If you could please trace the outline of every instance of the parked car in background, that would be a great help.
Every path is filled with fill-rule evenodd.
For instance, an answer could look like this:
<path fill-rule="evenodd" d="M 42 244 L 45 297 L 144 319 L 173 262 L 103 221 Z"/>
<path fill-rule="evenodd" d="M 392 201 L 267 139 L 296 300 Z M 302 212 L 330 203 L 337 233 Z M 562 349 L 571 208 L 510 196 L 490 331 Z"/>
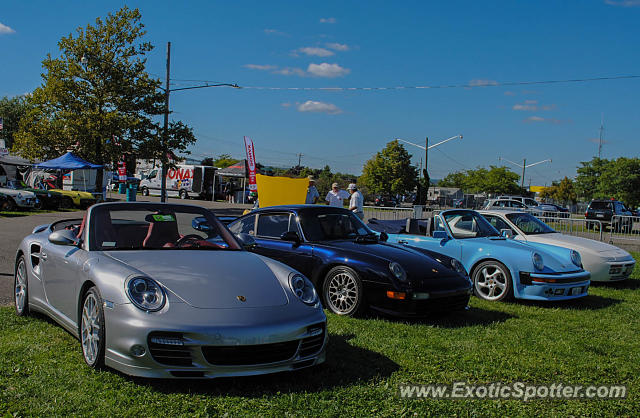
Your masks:
<path fill-rule="evenodd" d="M 256 244 L 251 251 L 280 261 L 309 277 L 321 294 L 326 308 L 335 314 L 354 316 L 370 308 L 387 314 L 405 316 L 423 316 L 435 312 L 448 312 L 466 309 L 471 292 L 471 283 L 461 263 L 453 257 L 419 249 L 414 249 L 384 242 L 356 216 L 347 209 L 316 205 L 291 205 L 270 207 L 258 209 L 229 224 L 229 229 L 236 234 L 245 234 L 254 238 Z"/>
<path fill-rule="evenodd" d="M 631 230 L 633 221 L 630 217 L 634 216 L 634 213 L 626 208 L 622 202 L 614 200 L 601 200 L 597 199 L 591 201 L 585 212 L 585 218 L 588 220 L 595 220 L 600 222 L 587 222 L 587 228 L 595 228 L 602 224 L 604 229 L 609 225 L 613 231 L 620 232 L 625 232 Z"/>
<path fill-rule="evenodd" d="M 67 209 L 73 207 L 73 202 L 71 198 L 55 191 L 50 191 L 28 187 L 24 182 L 17 180 L 11 180 L 7 182 L 6 187 L 15 190 L 33 192 L 41 203 L 40 207 L 48 209 Z M 35 208 L 39 208 L 37 204 Z"/>
<path fill-rule="evenodd" d="M 382 196 L 380 195 L 375 197 L 374 201 L 374 205 L 376 206 L 385 207 L 395 207 L 399 205 L 398 201 L 395 197 L 391 196 Z"/>
<path fill-rule="evenodd" d="M 108 366 L 129 375 L 158 378 L 206 378 L 254 375 L 297 370 L 324 362 L 327 337 L 326 318 L 314 287 L 306 277 L 281 263 L 246 251 L 231 233 L 209 210 L 195 206 L 139 202 L 135 203 L 105 203 L 92 206 L 83 219 L 65 220 L 35 228 L 32 234 L 24 238 L 17 251 L 15 266 L 15 309 L 19 316 L 35 311 L 46 314 L 80 340 L 84 359 L 90 367 Z"/>
<path fill-rule="evenodd" d="M 397 221 L 373 221 L 378 225 L 370 225 L 375 228 L 396 224 L 401 227 L 394 233 L 388 233 L 388 240 L 410 246 L 424 248 L 453 257 L 459 258 L 474 283 L 474 291 L 478 297 L 491 301 L 507 300 L 513 297 L 523 299 L 550 301 L 572 299 L 586 296 L 590 283 L 590 274 L 582 268 L 580 254 L 576 251 L 550 245 L 532 242 L 524 242 L 508 239 L 499 232 L 477 211 L 463 209 L 444 210 L 419 224 L 420 220 L 412 219 L 406 221 L 406 227 Z"/>
<path fill-rule="evenodd" d="M 536 205 L 528 205 L 519 200 L 503 198 L 499 198 L 495 199 L 489 199 L 482 208 L 484 210 L 497 210 L 508 209 L 525 211 L 541 217 L 568 217 L 568 212 L 564 213 L 559 211 L 555 205 L 540 204 L 532 199 L 528 198 L 529 203 L 533 202 Z"/>
<path fill-rule="evenodd" d="M 0 187 L 0 192 L 7 197 L 6 210 L 11 211 L 18 209 L 36 209 L 42 207 L 42 203 L 33 192 L 22 190 L 16 190 L 6 187 Z"/>
<path fill-rule="evenodd" d="M 584 269 L 591 273 L 591 281 L 613 281 L 627 279 L 633 271 L 635 264 L 634 258 L 626 251 L 609 244 L 581 237 L 562 234 L 557 232 L 534 216 L 527 213 L 512 211 L 479 211 L 497 230 L 510 229 L 513 233 L 513 238 L 520 241 L 541 243 L 559 246 L 579 251 Z"/>

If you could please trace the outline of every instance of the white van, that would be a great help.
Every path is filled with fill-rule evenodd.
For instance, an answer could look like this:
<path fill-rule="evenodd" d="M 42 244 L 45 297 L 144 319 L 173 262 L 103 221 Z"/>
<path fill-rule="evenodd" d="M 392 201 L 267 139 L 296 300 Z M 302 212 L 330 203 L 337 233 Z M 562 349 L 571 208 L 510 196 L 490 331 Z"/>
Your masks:
<path fill-rule="evenodd" d="M 191 197 L 197 197 L 208 200 L 211 200 L 214 188 L 216 167 L 210 166 L 182 165 L 178 165 L 167 170 L 166 183 L 167 196 L 172 197 L 179 197 L 183 199 Z M 154 168 L 149 173 L 140 183 L 139 187 L 141 192 L 144 196 L 153 195 L 160 195 L 161 191 L 161 168 Z"/>

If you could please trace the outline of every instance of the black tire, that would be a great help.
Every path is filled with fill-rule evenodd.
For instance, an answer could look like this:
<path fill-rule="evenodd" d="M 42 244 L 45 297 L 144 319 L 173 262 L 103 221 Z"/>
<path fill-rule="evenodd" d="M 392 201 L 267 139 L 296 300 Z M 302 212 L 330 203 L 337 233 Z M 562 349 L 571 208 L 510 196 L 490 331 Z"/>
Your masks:
<path fill-rule="evenodd" d="M 14 303 L 17 316 L 26 316 L 29 314 L 28 291 L 28 281 L 27 264 L 24 256 L 20 256 L 16 262 L 14 276 Z"/>
<path fill-rule="evenodd" d="M 43 207 L 43 201 L 41 199 L 37 199 L 37 202 L 34 204 L 33 209 L 37 210 L 41 210 Z"/>
<path fill-rule="evenodd" d="M 99 369 L 103 367 L 104 363 L 105 347 L 105 326 L 103 306 L 103 301 L 97 287 L 91 287 L 84 295 L 82 299 L 82 305 L 80 310 L 79 327 L 79 335 L 84 359 L 88 366 L 95 369 Z"/>
<path fill-rule="evenodd" d="M 189 198 L 188 194 L 186 190 L 182 189 L 181 191 L 180 189 L 179 195 L 180 199 L 187 199 Z"/>
<path fill-rule="evenodd" d="M 508 300 L 513 298 L 513 284 L 511 275 L 508 268 L 503 264 L 494 260 L 488 260 L 477 265 L 474 269 L 471 276 L 473 283 L 475 295 L 482 299 L 490 301 L 501 301 Z M 498 295 L 495 293 L 497 288 L 499 291 Z"/>
<path fill-rule="evenodd" d="M 143 196 L 149 196 L 149 190 L 146 186 L 141 188 L 141 192 Z"/>
<path fill-rule="evenodd" d="M 59 208 L 62 209 L 70 209 L 74 206 L 73 201 L 72 199 L 68 197 L 65 197 L 61 199 L 59 203 Z"/>
<path fill-rule="evenodd" d="M 5 210 L 9 212 L 16 211 L 17 207 L 17 206 L 13 198 L 9 197 L 7 199 L 7 203 L 5 207 Z"/>
<path fill-rule="evenodd" d="M 338 266 L 333 268 L 327 273 L 323 282 L 322 290 L 322 294 L 325 305 L 330 311 L 338 315 L 343 315 L 355 317 L 363 313 L 366 308 L 362 282 L 357 273 L 351 268 L 344 266 Z"/>

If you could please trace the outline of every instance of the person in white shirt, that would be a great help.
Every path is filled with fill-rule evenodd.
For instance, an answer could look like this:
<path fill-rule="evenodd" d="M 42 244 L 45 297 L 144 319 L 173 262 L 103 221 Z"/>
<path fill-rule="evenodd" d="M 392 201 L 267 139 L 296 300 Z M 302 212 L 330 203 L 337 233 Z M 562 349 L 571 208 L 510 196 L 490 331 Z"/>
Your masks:
<path fill-rule="evenodd" d="M 350 183 L 347 189 L 351 195 L 350 199 L 349 208 L 352 212 L 362 220 L 364 216 L 363 210 L 364 198 L 361 192 L 357 188 L 356 184 Z"/>
<path fill-rule="evenodd" d="M 316 187 L 315 186 L 315 180 L 312 176 L 308 176 L 308 179 L 309 183 L 306 198 L 305 204 L 315 204 L 319 198 L 319 194 Z"/>
<path fill-rule="evenodd" d="M 343 207 L 343 200 L 349 198 L 349 194 L 344 190 L 339 189 L 338 183 L 332 183 L 332 190 L 330 190 L 326 196 L 325 200 L 328 202 L 329 206 L 336 207 Z"/>

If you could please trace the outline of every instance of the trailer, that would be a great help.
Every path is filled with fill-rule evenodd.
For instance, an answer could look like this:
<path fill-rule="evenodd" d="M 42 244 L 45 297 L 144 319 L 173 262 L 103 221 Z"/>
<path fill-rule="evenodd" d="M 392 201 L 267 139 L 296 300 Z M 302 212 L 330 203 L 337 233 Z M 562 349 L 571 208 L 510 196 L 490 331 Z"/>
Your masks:
<path fill-rule="evenodd" d="M 183 199 L 194 197 L 208 200 L 212 200 L 214 188 L 216 181 L 216 168 L 211 166 L 193 165 L 177 165 L 167 170 L 166 181 L 166 186 L 167 196 L 172 197 L 179 197 Z M 161 168 L 156 167 L 151 170 L 145 178 L 141 180 L 139 187 L 142 194 L 146 196 L 151 195 L 155 195 L 159 196 L 161 192 Z"/>

